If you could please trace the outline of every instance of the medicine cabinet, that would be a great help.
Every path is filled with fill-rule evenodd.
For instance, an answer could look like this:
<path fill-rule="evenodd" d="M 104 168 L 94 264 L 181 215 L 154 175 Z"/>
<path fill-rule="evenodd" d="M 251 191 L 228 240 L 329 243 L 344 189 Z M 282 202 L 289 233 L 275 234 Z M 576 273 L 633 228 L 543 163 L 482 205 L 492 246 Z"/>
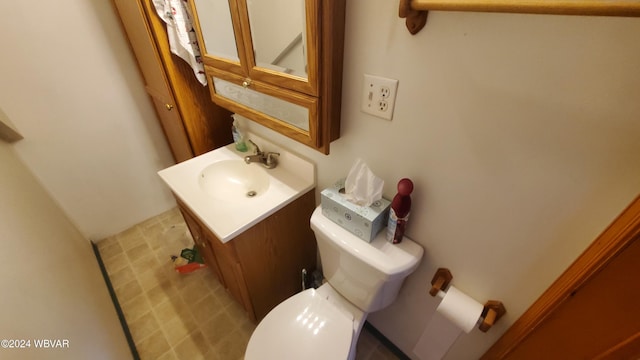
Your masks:
<path fill-rule="evenodd" d="M 215 103 L 328 155 L 330 142 L 339 137 L 344 33 L 345 0 L 193 0 L 191 4 L 194 15 L 194 22 L 209 83 L 211 98 Z"/>

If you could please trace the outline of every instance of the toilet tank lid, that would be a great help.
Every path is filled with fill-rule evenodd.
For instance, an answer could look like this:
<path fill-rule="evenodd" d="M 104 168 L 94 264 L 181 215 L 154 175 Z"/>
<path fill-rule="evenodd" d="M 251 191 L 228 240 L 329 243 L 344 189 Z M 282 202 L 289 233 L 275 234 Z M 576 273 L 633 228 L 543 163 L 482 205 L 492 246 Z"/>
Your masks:
<path fill-rule="evenodd" d="M 402 242 L 397 244 L 389 243 L 386 239 L 386 233 L 384 229 L 369 243 L 357 237 L 346 230 L 323 215 L 320 205 L 314 211 L 311 217 L 311 227 L 316 232 L 320 232 L 329 238 L 344 250 L 350 253 L 364 262 L 368 263 L 389 276 L 405 276 L 414 271 L 421 259 L 423 254 L 423 248 L 409 238 L 404 237 Z"/>

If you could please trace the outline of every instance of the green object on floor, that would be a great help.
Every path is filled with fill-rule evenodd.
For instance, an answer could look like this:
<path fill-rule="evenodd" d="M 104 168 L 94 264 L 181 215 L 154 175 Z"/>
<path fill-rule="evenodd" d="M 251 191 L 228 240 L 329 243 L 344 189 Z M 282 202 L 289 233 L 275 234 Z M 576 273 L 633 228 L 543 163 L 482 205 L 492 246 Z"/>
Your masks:
<path fill-rule="evenodd" d="M 189 260 L 189 263 L 196 262 L 204 265 L 204 261 L 200 253 L 196 247 L 195 246 L 191 249 L 186 248 L 181 251 L 181 257 L 185 258 L 185 259 Z"/>

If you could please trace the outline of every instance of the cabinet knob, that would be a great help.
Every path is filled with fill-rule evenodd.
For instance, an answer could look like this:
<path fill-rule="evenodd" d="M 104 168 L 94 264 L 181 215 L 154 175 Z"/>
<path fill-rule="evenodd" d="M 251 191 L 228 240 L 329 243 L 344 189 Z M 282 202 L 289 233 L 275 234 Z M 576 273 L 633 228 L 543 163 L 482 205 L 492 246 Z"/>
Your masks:
<path fill-rule="evenodd" d="M 242 86 L 245 88 L 249 87 L 251 84 L 251 80 L 252 79 L 248 78 L 243 81 Z"/>
<path fill-rule="evenodd" d="M 169 111 L 171 111 L 174 107 L 173 105 L 166 103 L 168 104 L 165 104 L 166 109 Z"/>
<path fill-rule="evenodd" d="M 200 241 L 200 236 L 197 234 L 195 234 L 194 237 L 195 242 L 199 245 L 203 247 L 203 248 L 207 246 L 206 245 L 204 241 Z"/>

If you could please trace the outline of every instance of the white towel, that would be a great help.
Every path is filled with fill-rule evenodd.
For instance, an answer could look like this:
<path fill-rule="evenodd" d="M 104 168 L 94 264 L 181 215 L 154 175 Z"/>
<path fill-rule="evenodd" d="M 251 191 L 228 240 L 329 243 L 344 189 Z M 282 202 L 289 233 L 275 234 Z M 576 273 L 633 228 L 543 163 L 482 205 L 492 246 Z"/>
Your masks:
<path fill-rule="evenodd" d="M 167 32 L 169 40 L 171 52 L 186 61 L 193 69 L 197 79 L 203 85 L 207 85 L 207 79 L 205 74 L 200 52 L 192 21 L 192 15 L 186 0 L 152 0 L 159 17 L 167 24 Z"/>

